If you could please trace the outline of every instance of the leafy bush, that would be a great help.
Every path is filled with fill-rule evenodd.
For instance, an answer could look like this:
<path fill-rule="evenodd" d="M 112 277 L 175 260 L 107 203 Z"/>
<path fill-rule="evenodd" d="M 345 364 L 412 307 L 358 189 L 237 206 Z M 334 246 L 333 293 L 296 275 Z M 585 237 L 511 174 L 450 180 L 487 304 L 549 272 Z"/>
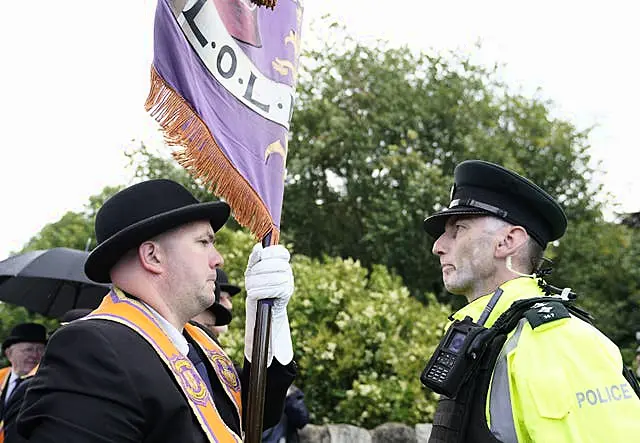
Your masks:
<path fill-rule="evenodd" d="M 306 394 L 305 400 L 315 423 L 346 423 L 372 428 L 384 422 L 393 421 L 411 424 L 430 420 L 435 408 L 436 397 L 421 386 L 419 375 L 440 337 L 450 312 L 447 306 L 439 304 L 432 295 L 426 307 L 411 297 L 399 278 L 381 266 L 374 266 L 370 273 L 356 261 L 325 257 L 322 261 L 296 254 L 292 260 L 297 289 L 289 305 L 289 315 L 298 370 L 297 384 Z M 224 229 L 219 236 L 219 248 L 225 258 L 225 267 L 234 283 L 243 286 L 242 274 L 252 241 L 246 233 Z M 244 328 L 244 302 L 241 295 L 234 298 L 234 317 L 228 334 L 222 337 L 223 344 L 237 362 L 242 360 Z"/>

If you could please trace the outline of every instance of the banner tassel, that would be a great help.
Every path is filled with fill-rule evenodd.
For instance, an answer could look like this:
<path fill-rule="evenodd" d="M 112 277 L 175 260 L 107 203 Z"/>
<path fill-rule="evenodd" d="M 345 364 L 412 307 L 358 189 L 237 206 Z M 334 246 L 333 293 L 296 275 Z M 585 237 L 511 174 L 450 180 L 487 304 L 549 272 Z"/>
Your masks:
<path fill-rule="evenodd" d="M 251 0 L 252 2 L 253 3 L 259 6 L 265 6 L 265 7 L 273 10 L 276 4 L 276 0 Z"/>
<path fill-rule="evenodd" d="M 279 231 L 275 226 L 263 201 L 225 156 L 207 127 L 185 100 L 166 83 L 152 65 L 151 72 L 151 88 L 144 107 L 162 127 L 165 139 L 168 145 L 181 147 L 171 154 L 194 178 L 201 180 L 208 190 L 225 199 L 233 209 L 234 216 L 239 223 L 249 229 L 259 241 L 270 232 L 275 243 L 279 241 Z"/>

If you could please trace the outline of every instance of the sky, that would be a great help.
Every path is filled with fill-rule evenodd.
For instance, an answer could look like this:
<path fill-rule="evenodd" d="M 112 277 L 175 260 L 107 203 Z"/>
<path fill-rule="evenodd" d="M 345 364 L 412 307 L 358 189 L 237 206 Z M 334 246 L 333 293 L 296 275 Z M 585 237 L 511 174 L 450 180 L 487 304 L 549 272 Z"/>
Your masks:
<path fill-rule="evenodd" d="M 2 7 L 4 20 L 0 32 L 0 49 L 3 56 L 0 84 L 4 85 L 0 110 L 2 141 L 0 168 L 0 201 L 3 217 L 0 232 L 0 261 L 19 249 L 46 224 L 57 221 L 65 212 L 81 210 L 91 195 L 99 193 L 104 186 L 123 184 L 131 178 L 123 151 L 142 142 L 163 150 L 157 124 L 144 111 L 152 53 L 152 28 L 155 0 L 112 0 L 105 2 L 31 0 Z M 602 183 L 618 205 L 609 208 L 609 213 L 640 211 L 640 176 L 634 163 L 639 144 L 636 129 L 640 115 L 640 64 L 636 60 L 640 35 L 630 1 L 557 1 L 455 0 L 449 1 L 305 0 L 303 46 L 324 38 L 310 33 L 308 25 L 328 13 L 360 41 L 387 40 L 393 46 L 406 45 L 417 50 L 440 51 L 456 50 L 472 54 L 475 60 L 484 65 L 503 64 L 500 73 L 512 90 L 553 100 L 552 115 L 570 121 L 580 129 L 593 128 L 590 139 L 594 161 L 600 162 Z"/>

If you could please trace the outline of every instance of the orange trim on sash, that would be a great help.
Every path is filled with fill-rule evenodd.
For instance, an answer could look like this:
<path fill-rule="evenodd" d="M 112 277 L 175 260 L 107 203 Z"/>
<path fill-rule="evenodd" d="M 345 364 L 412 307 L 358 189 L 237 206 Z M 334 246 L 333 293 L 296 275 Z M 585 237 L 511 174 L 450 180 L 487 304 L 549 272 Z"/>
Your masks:
<path fill-rule="evenodd" d="M 0 386 L 1 384 L 0 392 L 3 392 L 10 377 L 11 371 L 11 366 L 0 369 L 0 381 L 1 379 Z M 3 419 L 0 423 L 0 443 L 4 443 L 4 422 Z"/>
<path fill-rule="evenodd" d="M 0 369 L 0 380 L 2 380 L 0 383 L 1 386 L 0 391 L 1 393 L 3 391 L 10 377 L 11 367 L 9 367 Z M 27 374 L 19 378 L 23 380 L 30 377 L 34 376 L 39 368 L 39 363 Z M 0 423 L 0 443 L 4 443 L 4 419 Z"/>
<path fill-rule="evenodd" d="M 241 443 L 243 439 L 232 431 L 224 422 L 218 412 L 204 381 L 190 360 L 184 355 L 180 353 L 169 337 L 161 327 L 153 313 L 143 303 L 127 297 L 119 290 L 115 288 L 106 295 L 98 308 L 83 319 L 100 319 L 113 321 L 127 326 L 137 333 L 150 344 L 171 372 L 210 443 Z M 185 329 L 189 336 L 194 339 L 208 357 L 222 385 L 234 404 L 239 417 L 242 418 L 240 387 L 239 379 L 232 362 L 217 344 L 196 327 L 186 324 Z"/>
<path fill-rule="evenodd" d="M 240 379 L 235 369 L 235 366 L 229 357 L 224 352 L 217 342 L 198 327 L 190 324 L 186 324 L 185 329 L 190 337 L 194 339 L 197 344 L 207 357 L 213 368 L 225 392 L 234 405 L 239 419 L 240 427 L 242 430 L 242 407 Z"/>
<path fill-rule="evenodd" d="M 10 366 L 0 369 L 0 378 L 1 382 L 0 383 L 1 387 L 0 388 L 0 392 L 4 391 L 4 390 L 9 379 L 9 378 L 11 371 L 11 366 Z"/>
<path fill-rule="evenodd" d="M 23 380 L 30 377 L 35 376 L 39 368 L 39 362 L 30 372 L 20 378 Z"/>

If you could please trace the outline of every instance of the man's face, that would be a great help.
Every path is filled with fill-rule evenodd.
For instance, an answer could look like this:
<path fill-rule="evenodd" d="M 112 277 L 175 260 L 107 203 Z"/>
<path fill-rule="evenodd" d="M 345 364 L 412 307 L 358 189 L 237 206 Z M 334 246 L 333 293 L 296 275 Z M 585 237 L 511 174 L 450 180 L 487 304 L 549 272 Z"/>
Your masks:
<path fill-rule="evenodd" d="M 232 311 L 232 302 L 231 297 L 229 293 L 225 291 L 221 291 L 220 296 L 219 303 L 225 307 L 230 311 Z M 222 326 L 216 326 L 213 331 L 216 336 L 218 337 L 228 331 L 228 325 L 224 325 Z"/>
<path fill-rule="evenodd" d="M 485 216 L 463 217 L 453 216 L 448 219 L 445 227 L 445 231 L 434 243 L 432 252 L 440 257 L 440 261 L 444 285 L 450 293 L 469 297 L 473 295 L 478 296 L 477 292 L 486 286 L 486 282 L 495 274 L 497 267 L 494 254 L 498 239 L 493 224 L 494 219 Z"/>
<path fill-rule="evenodd" d="M 198 221 L 183 226 L 171 232 L 161 241 L 166 257 L 167 278 L 172 294 L 174 307 L 183 318 L 190 318 L 203 311 L 214 303 L 215 299 L 214 293 L 216 274 L 216 269 L 224 263 L 223 258 L 214 246 L 215 239 L 213 230 L 209 222 L 203 221 Z"/>
<path fill-rule="evenodd" d="M 225 307 L 229 310 L 232 311 L 232 301 L 231 297 L 229 293 L 225 291 L 221 291 L 219 303 Z"/>
<path fill-rule="evenodd" d="M 215 322 L 216 324 L 216 317 L 211 311 L 207 309 L 193 317 L 192 321 L 193 320 L 199 323 L 204 326 L 217 336 Z"/>
<path fill-rule="evenodd" d="M 7 358 L 10 362 L 14 372 L 20 376 L 23 376 L 29 373 L 40 361 L 44 352 L 45 345 L 41 343 L 29 342 L 23 342 L 10 345 L 5 352 Z"/>

